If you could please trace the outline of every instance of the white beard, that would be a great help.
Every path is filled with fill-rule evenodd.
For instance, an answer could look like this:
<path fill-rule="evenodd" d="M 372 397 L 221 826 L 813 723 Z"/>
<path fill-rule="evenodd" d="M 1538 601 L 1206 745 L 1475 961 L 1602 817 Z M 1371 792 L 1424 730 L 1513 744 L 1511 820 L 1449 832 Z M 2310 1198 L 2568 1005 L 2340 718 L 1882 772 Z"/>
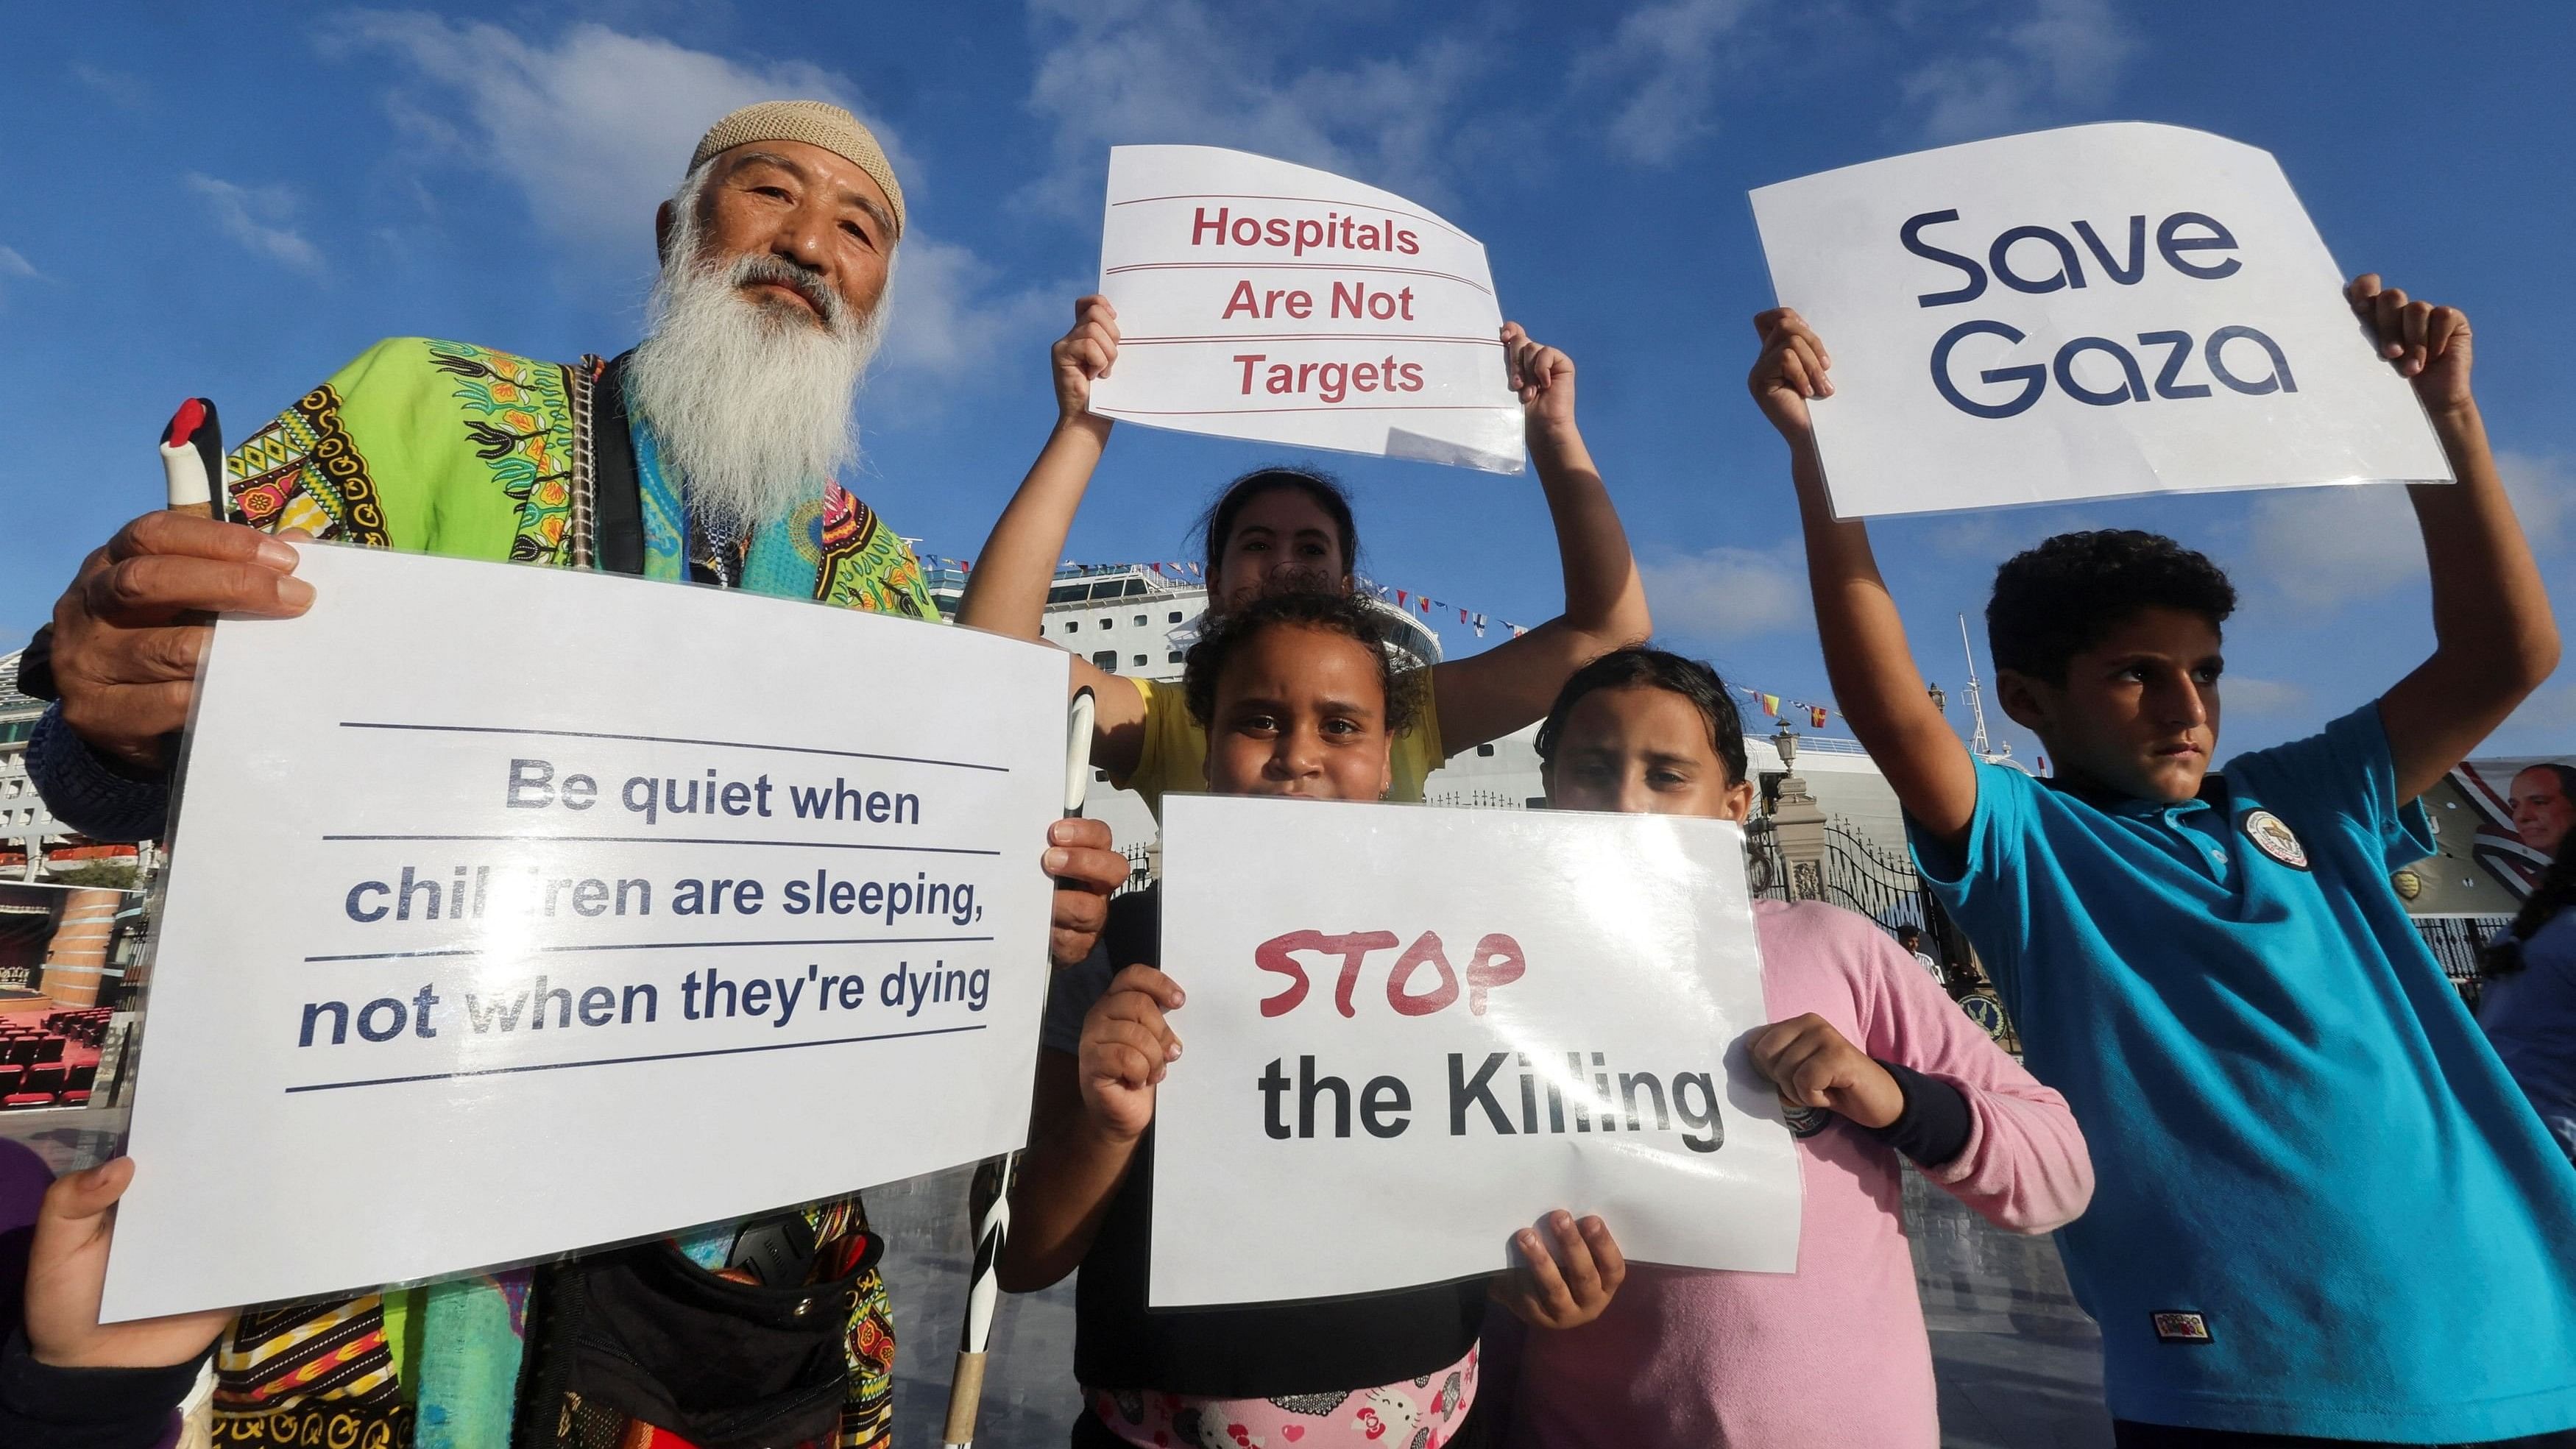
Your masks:
<path fill-rule="evenodd" d="M 662 458 L 679 483 L 694 521 L 720 534 L 746 534 L 820 496 L 823 482 L 854 465 L 860 455 L 852 407 L 883 334 L 886 309 L 882 304 L 861 318 L 820 278 L 768 253 L 704 261 L 696 218 L 697 188 L 693 183 L 674 202 L 680 219 L 650 302 L 652 326 L 627 365 L 624 383 L 633 409 L 649 421 Z M 756 301 L 743 287 L 754 280 L 786 281 L 820 308 L 824 326 L 788 303 Z"/>

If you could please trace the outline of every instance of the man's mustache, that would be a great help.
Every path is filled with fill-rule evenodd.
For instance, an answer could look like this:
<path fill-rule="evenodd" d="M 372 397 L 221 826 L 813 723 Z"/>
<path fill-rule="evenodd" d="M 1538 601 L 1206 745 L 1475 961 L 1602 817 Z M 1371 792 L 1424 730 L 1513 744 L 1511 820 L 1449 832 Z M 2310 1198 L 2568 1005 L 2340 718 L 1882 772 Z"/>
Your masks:
<path fill-rule="evenodd" d="M 732 268 L 731 283 L 738 289 L 764 283 L 786 286 L 793 290 L 812 307 L 825 326 L 836 331 L 842 326 L 848 307 L 838 293 L 823 283 L 819 272 L 775 255 L 756 254 L 739 259 Z"/>

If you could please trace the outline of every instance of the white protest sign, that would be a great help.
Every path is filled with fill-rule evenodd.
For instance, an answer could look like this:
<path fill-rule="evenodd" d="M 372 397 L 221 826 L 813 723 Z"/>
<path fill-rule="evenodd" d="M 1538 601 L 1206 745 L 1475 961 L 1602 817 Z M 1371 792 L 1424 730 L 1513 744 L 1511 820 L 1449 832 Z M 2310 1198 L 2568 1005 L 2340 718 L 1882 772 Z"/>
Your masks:
<path fill-rule="evenodd" d="M 2120 122 L 2013 136 L 1870 162 L 1758 189 L 1750 195 L 1780 303 L 1801 311 L 1830 351 L 1835 395 L 1810 404 L 1834 511 L 1852 517 L 2129 495 L 2391 480 L 2448 481 L 2453 475 L 2411 389 L 2381 358 L 2340 295 L 2344 279 L 2271 154 L 2198 130 Z"/>
<path fill-rule="evenodd" d="M 1471 810 L 1174 795 L 1164 804 L 1162 966 L 1188 993 L 1172 1024 L 1187 1048 L 1158 1089 L 1149 1303 L 1162 1308 L 1358 1295 L 1507 1268 L 1508 1237 L 1552 1209 L 1601 1214 L 1629 1259 L 1689 1267 L 1794 1272 L 1802 1186 L 1776 1092 L 1748 1066 L 1744 1043 L 1767 1019 L 1739 828 L 1725 822 L 1667 817 Z"/>
<path fill-rule="evenodd" d="M 1037 861 L 1062 796 L 1065 657 L 994 636 L 801 603 L 601 575 L 307 545 L 299 572 L 318 592 L 302 619 L 221 621 L 200 684 L 148 997 L 129 1147 L 138 1174 L 120 1209 L 105 1308 L 118 1319 L 346 1290 L 517 1261 L 780 1207 L 996 1154 L 1020 1146 L 1046 977 L 1051 888 Z"/>
<path fill-rule="evenodd" d="M 1518 472 L 1523 466 L 1522 416 L 1499 340 L 1502 319 L 1482 244 L 1431 212 L 1402 197 L 1311 168 L 1210 146 L 1147 145 L 1112 148 L 1103 236 L 1100 290 L 1118 310 L 1122 336 L 1115 370 L 1094 384 L 1090 409 L 1099 415 L 1191 432 Z"/>

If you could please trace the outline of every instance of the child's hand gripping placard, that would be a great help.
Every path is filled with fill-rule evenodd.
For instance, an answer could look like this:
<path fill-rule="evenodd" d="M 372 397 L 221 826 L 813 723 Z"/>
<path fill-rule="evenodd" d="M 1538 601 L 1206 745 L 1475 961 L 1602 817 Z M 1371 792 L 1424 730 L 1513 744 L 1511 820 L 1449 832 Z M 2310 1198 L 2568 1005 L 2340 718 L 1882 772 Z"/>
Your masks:
<path fill-rule="evenodd" d="M 1740 828 L 1712 820 L 1179 796 L 1165 804 L 1163 967 L 1189 994 L 1171 1023 L 1188 1047 L 1159 1088 L 1150 1304 L 1200 1306 L 1368 1293 L 1502 1270 L 1510 1234 L 1556 1208 L 1603 1216 L 1630 1261 L 1771 1272 L 1795 1270 L 1802 1187 L 1776 1094 L 1746 1063 L 1745 1042 L 1767 1021 Z"/>

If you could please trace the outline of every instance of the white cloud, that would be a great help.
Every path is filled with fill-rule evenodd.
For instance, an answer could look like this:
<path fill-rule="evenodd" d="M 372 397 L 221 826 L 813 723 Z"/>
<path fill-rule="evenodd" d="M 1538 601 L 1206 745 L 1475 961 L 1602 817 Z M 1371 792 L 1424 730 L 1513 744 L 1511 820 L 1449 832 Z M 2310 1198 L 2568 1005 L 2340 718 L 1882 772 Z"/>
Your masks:
<path fill-rule="evenodd" d="M 2535 692 L 2485 740 L 2476 753 L 2483 755 L 2550 754 L 2564 756 L 2576 751 L 2576 680 L 2560 679 Z"/>
<path fill-rule="evenodd" d="M 1613 150 L 1643 165 L 1669 162 L 1683 147 L 1714 130 L 1712 111 L 1720 61 L 1719 47 L 1752 8 L 1750 0 L 1670 0 L 1634 11 L 1623 18 L 1608 40 L 1577 58 L 1571 70 L 1576 89 L 1617 93 L 1608 117 L 1608 135 Z"/>
<path fill-rule="evenodd" d="M 1768 549 L 1721 546 L 1640 564 L 1659 635 L 1692 640 L 1737 639 L 1808 624 L 1812 618 L 1801 547 L 1795 538 Z"/>
<path fill-rule="evenodd" d="M 940 380 L 960 380 L 1002 362 L 1015 349 L 1026 352 L 1024 371 L 1031 377 L 1042 375 L 1044 351 L 1028 345 L 1029 340 L 1071 323 L 1070 300 L 1091 288 L 1088 277 L 1051 286 L 1002 291 L 999 271 L 966 247 L 917 236 L 902 245 L 887 304 L 893 308 L 881 365 L 896 377 L 916 373 Z"/>
<path fill-rule="evenodd" d="M 873 114 L 853 82 L 810 63 L 742 61 L 592 24 L 575 25 L 547 44 L 489 23 L 455 23 L 423 12 L 361 12 L 345 20 L 331 48 L 390 52 L 431 85 L 460 97 L 462 107 L 391 93 L 385 103 L 398 126 L 430 150 L 495 174 L 519 191 L 539 226 L 567 248 L 630 260 L 638 287 L 650 273 L 653 211 L 678 187 L 686 161 L 706 128 L 734 108 L 762 100 L 809 97 L 845 106 L 867 122 L 905 185 L 908 216 L 889 299 L 893 312 L 882 366 L 896 379 L 915 372 L 948 382 L 993 366 L 1003 346 L 1024 340 L 1036 307 L 1029 292 L 996 292 L 1000 274 L 963 245 L 941 241 L 923 222 L 926 178 L 891 126 Z"/>
<path fill-rule="evenodd" d="M 2249 508 L 2246 558 L 2260 564 L 2239 582 L 2253 582 L 2299 606 L 2320 611 L 2374 597 L 2424 576 L 2426 566 L 2420 531 L 2404 488 L 2397 485 L 2283 489 L 2257 497 Z M 2565 458 L 2508 452 L 2497 454 L 2498 470 L 2532 548 L 2544 556 L 2563 550 L 2576 517 L 2576 478 Z"/>
<path fill-rule="evenodd" d="M 2303 608 L 2322 611 L 2379 595 L 2423 573 L 2424 562 L 2419 534 L 2403 488 L 2395 485 L 2285 489 L 2260 495 L 2249 507 L 2247 558 L 2257 566 L 2243 571 L 2238 581 L 2268 590 Z"/>
<path fill-rule="evenodd" d="M 0 245 L 0 281 L 41 279 L 41 275 L 23 255 L 8 246 Z M 5 301 L 7 292 L 5 287 L 0 287 L 0 301 Z"/>
<path fill-rule="evenodd" d="M 323 257 L 310 241 L 291 225 L 301 203 L 293 190 L 281 184 L 253 188 L 193 172 L 185 177 L 188 188 L 205 198 L 220 231 L 252 252 L 299 270 L 319 271 Z"/>
<path fill-rule="evenodd" d="M 426 12 L 358 12 L 343 19 L 326 49 L 387 51 L 403 60 L 422 78 L 461 95 L 465 107 L 423 107 L 399 95 L 388 99 L 399 123 L 512 183 L 524 195 L 537 222 L 560 241 L 650 257 L 653 208 L 675 190 L 696 141 L 715 120 L 745 103 L 790 97 L 830 100 L 867 118 L 907 182 L 914 171 L 884 125 L 870 116 L 849 82 L 806 61 L 745 64 L 653 37 L 627 35 L 596 24 L 577 24 L 546 45 L 490 23 L 453 23 Z"/>
<path fill-rule="evenodd" d="M 141 110 L 148 101 L 151 93 L 147 84 L 135 75 L 76 62 L 69 69 L 73 77 L 123 110 Z"/>
<path fill-rule="evenodd" d="M 2106 101 L 2139 44 L 2106 0 L 2034 0 L 2021 20 L 1989 31 L 1982 51 L 1940 55 L 1905 76 L 1901 91 L 1907 103 L 1920 110 L 1925 138 L 1939 144 L 1981 138 L 2035 126 L 2050 107 L 2097 106 Z"/>
<path fill-rule="evenodd" d="M 2308 688 L 2294 683 L 2242 676 L 2230 673 L 2221 680 L 2220 696 L 2227 711 L 2239 715 L 2276 716 L 2296 714 L 2306 709 L 2312 697 Z"/>
<path fill-rule="evenodd" d="M 1273 59 L 1277 48 L 1245 29 L 1259 12 L 1182 0 L 1030 0 L 1043 48 L 1029 105 L 1054 126 L 1052 175 L 1029 193 L 1038 204 L 1070 216 L 1098 208 L 1098 178 L 1109 146 L 1130 143 L 1181 142 L 1230 146 L 1343 174 L 1438 204 L 1458 163 L 1463 118 L 1470 105 L 1491 112 L 1495 98 L 1474 88 L 1490 65 L 1486 47 L 1458 36 L 1430 36 L 1406 59 L 1375 57 L 1337 68 L 1288 70 Z"/>
<path fill-rule="evenodd" d="M 2576 474 L 2572 474 L 2568 459 L 2556 456 L 2543 457 L 2506 450 L 2496 455 L 2499 474 L 2525 534 L 2537 553 L 2552 554 L 2565 544 L 2570 523 L 2576 523 Z"/>

